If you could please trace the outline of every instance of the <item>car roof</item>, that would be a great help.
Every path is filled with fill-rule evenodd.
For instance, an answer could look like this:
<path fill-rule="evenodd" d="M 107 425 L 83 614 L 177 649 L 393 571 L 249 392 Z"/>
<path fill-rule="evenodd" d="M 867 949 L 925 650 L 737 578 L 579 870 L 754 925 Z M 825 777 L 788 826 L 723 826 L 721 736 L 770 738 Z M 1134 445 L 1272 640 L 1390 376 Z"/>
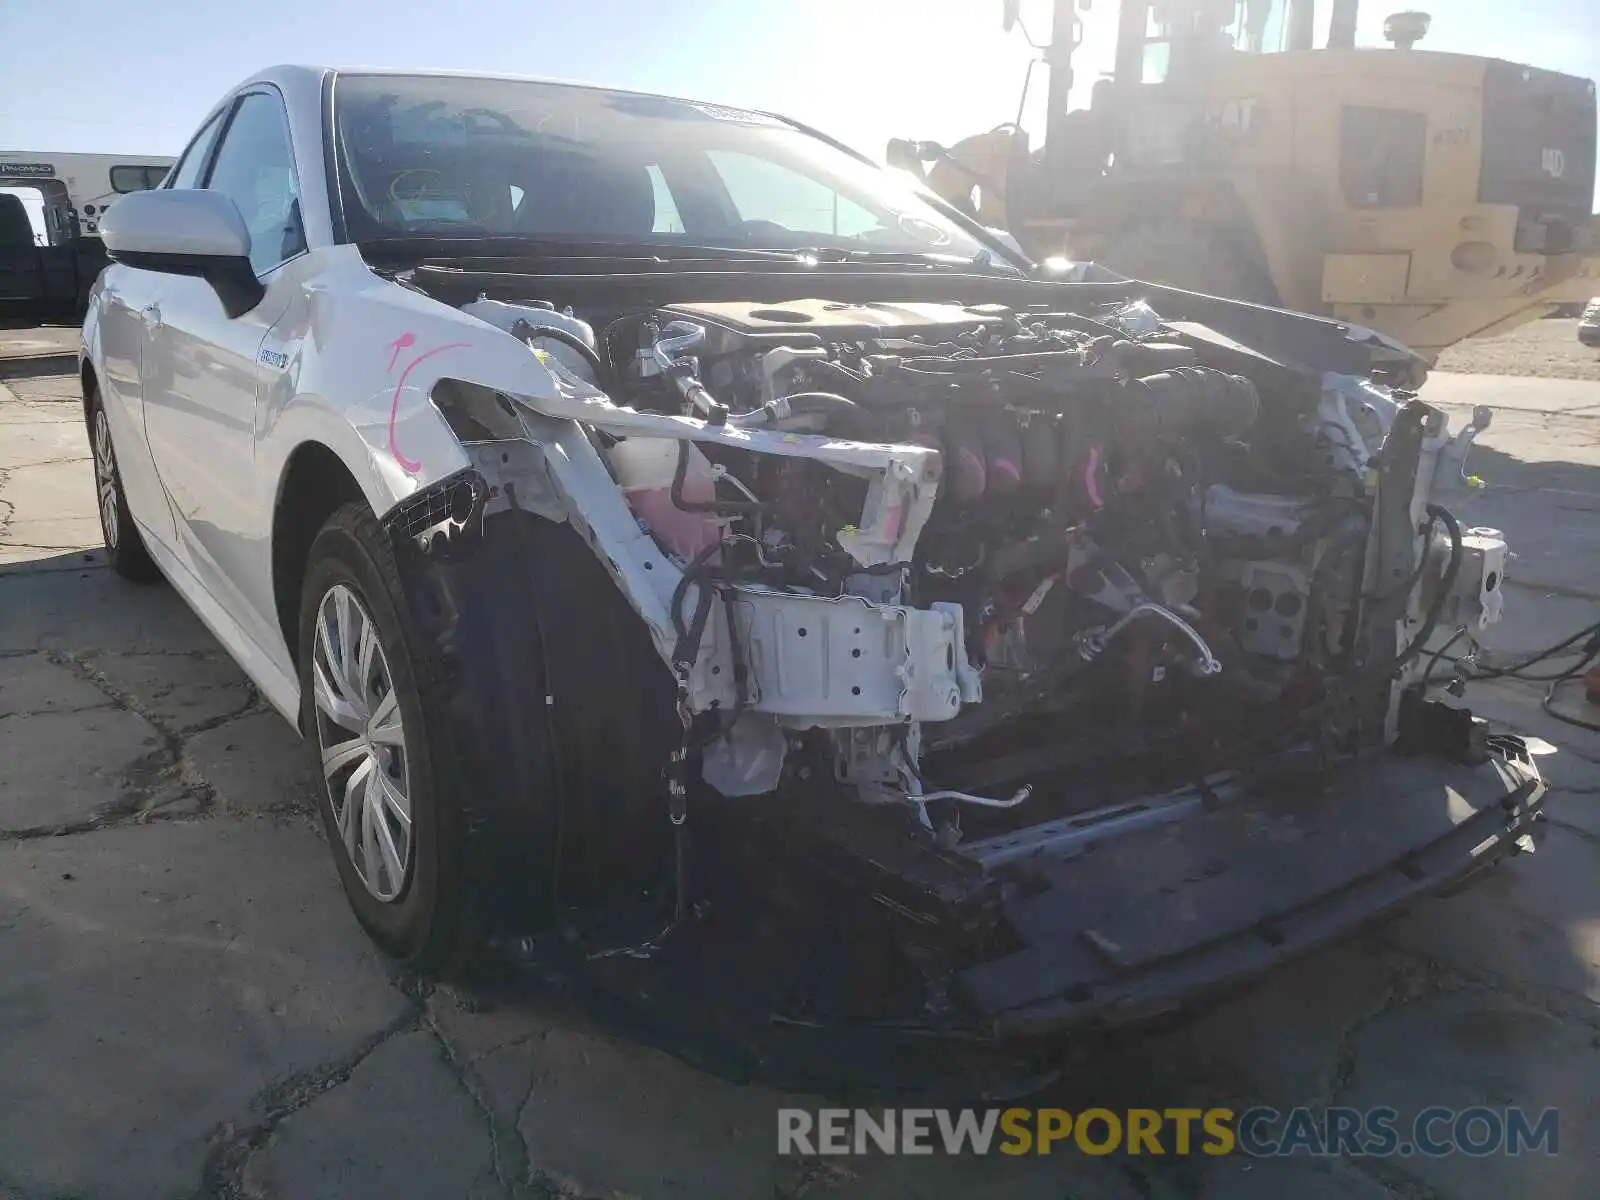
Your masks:
<path fill-rule="evenodd" d="M 289 97 L 292 105 L 296 100 L 309 101 L 318 97 L 329 76 L 348 75 L 400 77 L 429 77 L 510 81 L 599 90 L 622 95 L 630 95 L 700 104 L 715 103 L 720 107 L 741 109 L 789 124 L 795 124 L 783 115 L 744 106 L 617 87 L 593 82 L 509 73 L 500 73 L 438 68 L 410 68 L 320 65 L 316 64 L 282 64 L 259 71 L 230 90 L 230 94 L 259 83 L 274 84 Z"/>

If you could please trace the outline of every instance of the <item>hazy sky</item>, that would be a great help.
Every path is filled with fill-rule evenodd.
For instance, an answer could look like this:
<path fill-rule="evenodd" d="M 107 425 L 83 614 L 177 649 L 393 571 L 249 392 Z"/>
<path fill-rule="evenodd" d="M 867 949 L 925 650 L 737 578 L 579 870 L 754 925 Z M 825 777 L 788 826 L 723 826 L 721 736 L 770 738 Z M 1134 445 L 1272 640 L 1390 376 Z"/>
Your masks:
<path fill-rule="evenodd" d="M 590 81 L 778 111 L 812 124 L 876 157 L 890 135 L 952 140 L 1014 118 L 1029 50 L 1019 34 L 1000 30 L 1000 0 L 342 0 L 277 0 L 261 5 L 192 0 L 0 0 L 0 149 L 175 154 L 214 100 L 249 73 L 276 62 L 457 68 Z M 1594 78 L 1600 75 L 1600 0 L 1420 0 L 1435 17 L 1427 48 L 1500 56 Z M 1076 67 L 1083 89 L 1111 64 L 1115 0 L 1095 0 Z M 1407 5 L 1365 0 L 1361 41 L 1377 44 L 1384 15 Z M 1049 0 L 1023 0 L 1024 19 L 1041 38 L 1049 30 Z"/>

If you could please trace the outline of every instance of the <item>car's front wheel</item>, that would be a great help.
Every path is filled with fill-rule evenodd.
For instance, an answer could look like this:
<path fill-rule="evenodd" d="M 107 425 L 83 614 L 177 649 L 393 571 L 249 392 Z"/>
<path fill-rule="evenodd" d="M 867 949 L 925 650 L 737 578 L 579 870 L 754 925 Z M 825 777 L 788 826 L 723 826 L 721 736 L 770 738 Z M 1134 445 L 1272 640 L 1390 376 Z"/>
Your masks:
<path fill-rule="evenodd" d="M 106 409 L 97 389 L 91 386 L 87 394 L 87 420 L 95 473 L 96 497 L 105 550 L 112 568 L 122 577 L 138 582 L 155 582 L 161 578 L 161 573 L 151 557 L 131 514 L 124 492 Z"/>
<path fill-rule="evenodd" d="M 394 560 L 383 532 L 365 505 L 351 504 L 334 513 L 313 542 L 302 597 L 299 626 L 302 726 L 321 778 L 320 807 L 344 890 L 361 924 L 385 951 L 422 970 L 442 966 L 462 949 L 461 823 L 439 771 L 451 762 L 451 750 L 440 743 L 446 723 L 424 719 L 428 709 L 426 659 L 406 616 Z"/>

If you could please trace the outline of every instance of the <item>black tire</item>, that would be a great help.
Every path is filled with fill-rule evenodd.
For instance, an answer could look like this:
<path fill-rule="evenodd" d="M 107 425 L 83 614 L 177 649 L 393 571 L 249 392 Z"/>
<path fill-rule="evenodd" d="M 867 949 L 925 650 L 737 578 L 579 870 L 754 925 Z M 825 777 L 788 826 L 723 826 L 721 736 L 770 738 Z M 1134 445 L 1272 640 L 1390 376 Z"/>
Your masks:
<path fill-rule="evenodd" d="M 302 729 L 319 781 L 319 803 L 344 891 L 360 923 L 383 950 L 417 970 L 434 970 L 454 965 L 467 949 L 463 870 L 464 822 L 455 775 L 456 758 L 433 664 L 416 634 L 388 539 L 365 503 L 353 503 L 335 511 L 312 542 L 301 598 L 298 633 Z M 382 899 L 369 887 L 346 846 L 329 780 L 322 771 L 323 729 L 314 697 L 313 668 L 318 615 L 324 600 L 339 586 L 348 589 L 370 616 L 392 684 L 404 730 L 404 772 L 410 807 L 410 831 L 404 882 L 393 899 Z"/>
<path fill-rule="evenodd" d="M 116 574 L 133 582 L 154 584 L 164 577 L 151 557 L 131 514 L 121 480 L 108 420 L 97 388 L 87 384 L 85 413 L 95 478 L 97 506 L 107 558 Z"/>
<path fill-rule="evenodd" d="M 1255 248 L 1238 245 L 1244 238 L 1229 239 L 1191 227 L 1174 224 L 1142 227 L 1120 236 L 1095 258 L 1104 266 L 1133 278 L 1215 296 L 1277 306 L 1280 302 L 1268 268 Z"/>

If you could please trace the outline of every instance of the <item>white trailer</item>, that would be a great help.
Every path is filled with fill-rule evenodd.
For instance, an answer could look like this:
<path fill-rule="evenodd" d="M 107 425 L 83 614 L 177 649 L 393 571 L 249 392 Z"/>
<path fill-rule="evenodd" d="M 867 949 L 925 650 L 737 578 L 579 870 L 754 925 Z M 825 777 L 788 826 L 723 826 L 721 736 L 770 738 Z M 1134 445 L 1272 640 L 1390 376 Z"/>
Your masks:
<path fill-rule="evenodd" d="M 81 312 L 90 287 L 107 261 L 99 237 L 99 223 L 117 196 L 159 186 L 174 160 L 164 156 L 16 151 L 0 151 L 0 310 L 7 316 L 44 321 L 72 317 Z"/>

